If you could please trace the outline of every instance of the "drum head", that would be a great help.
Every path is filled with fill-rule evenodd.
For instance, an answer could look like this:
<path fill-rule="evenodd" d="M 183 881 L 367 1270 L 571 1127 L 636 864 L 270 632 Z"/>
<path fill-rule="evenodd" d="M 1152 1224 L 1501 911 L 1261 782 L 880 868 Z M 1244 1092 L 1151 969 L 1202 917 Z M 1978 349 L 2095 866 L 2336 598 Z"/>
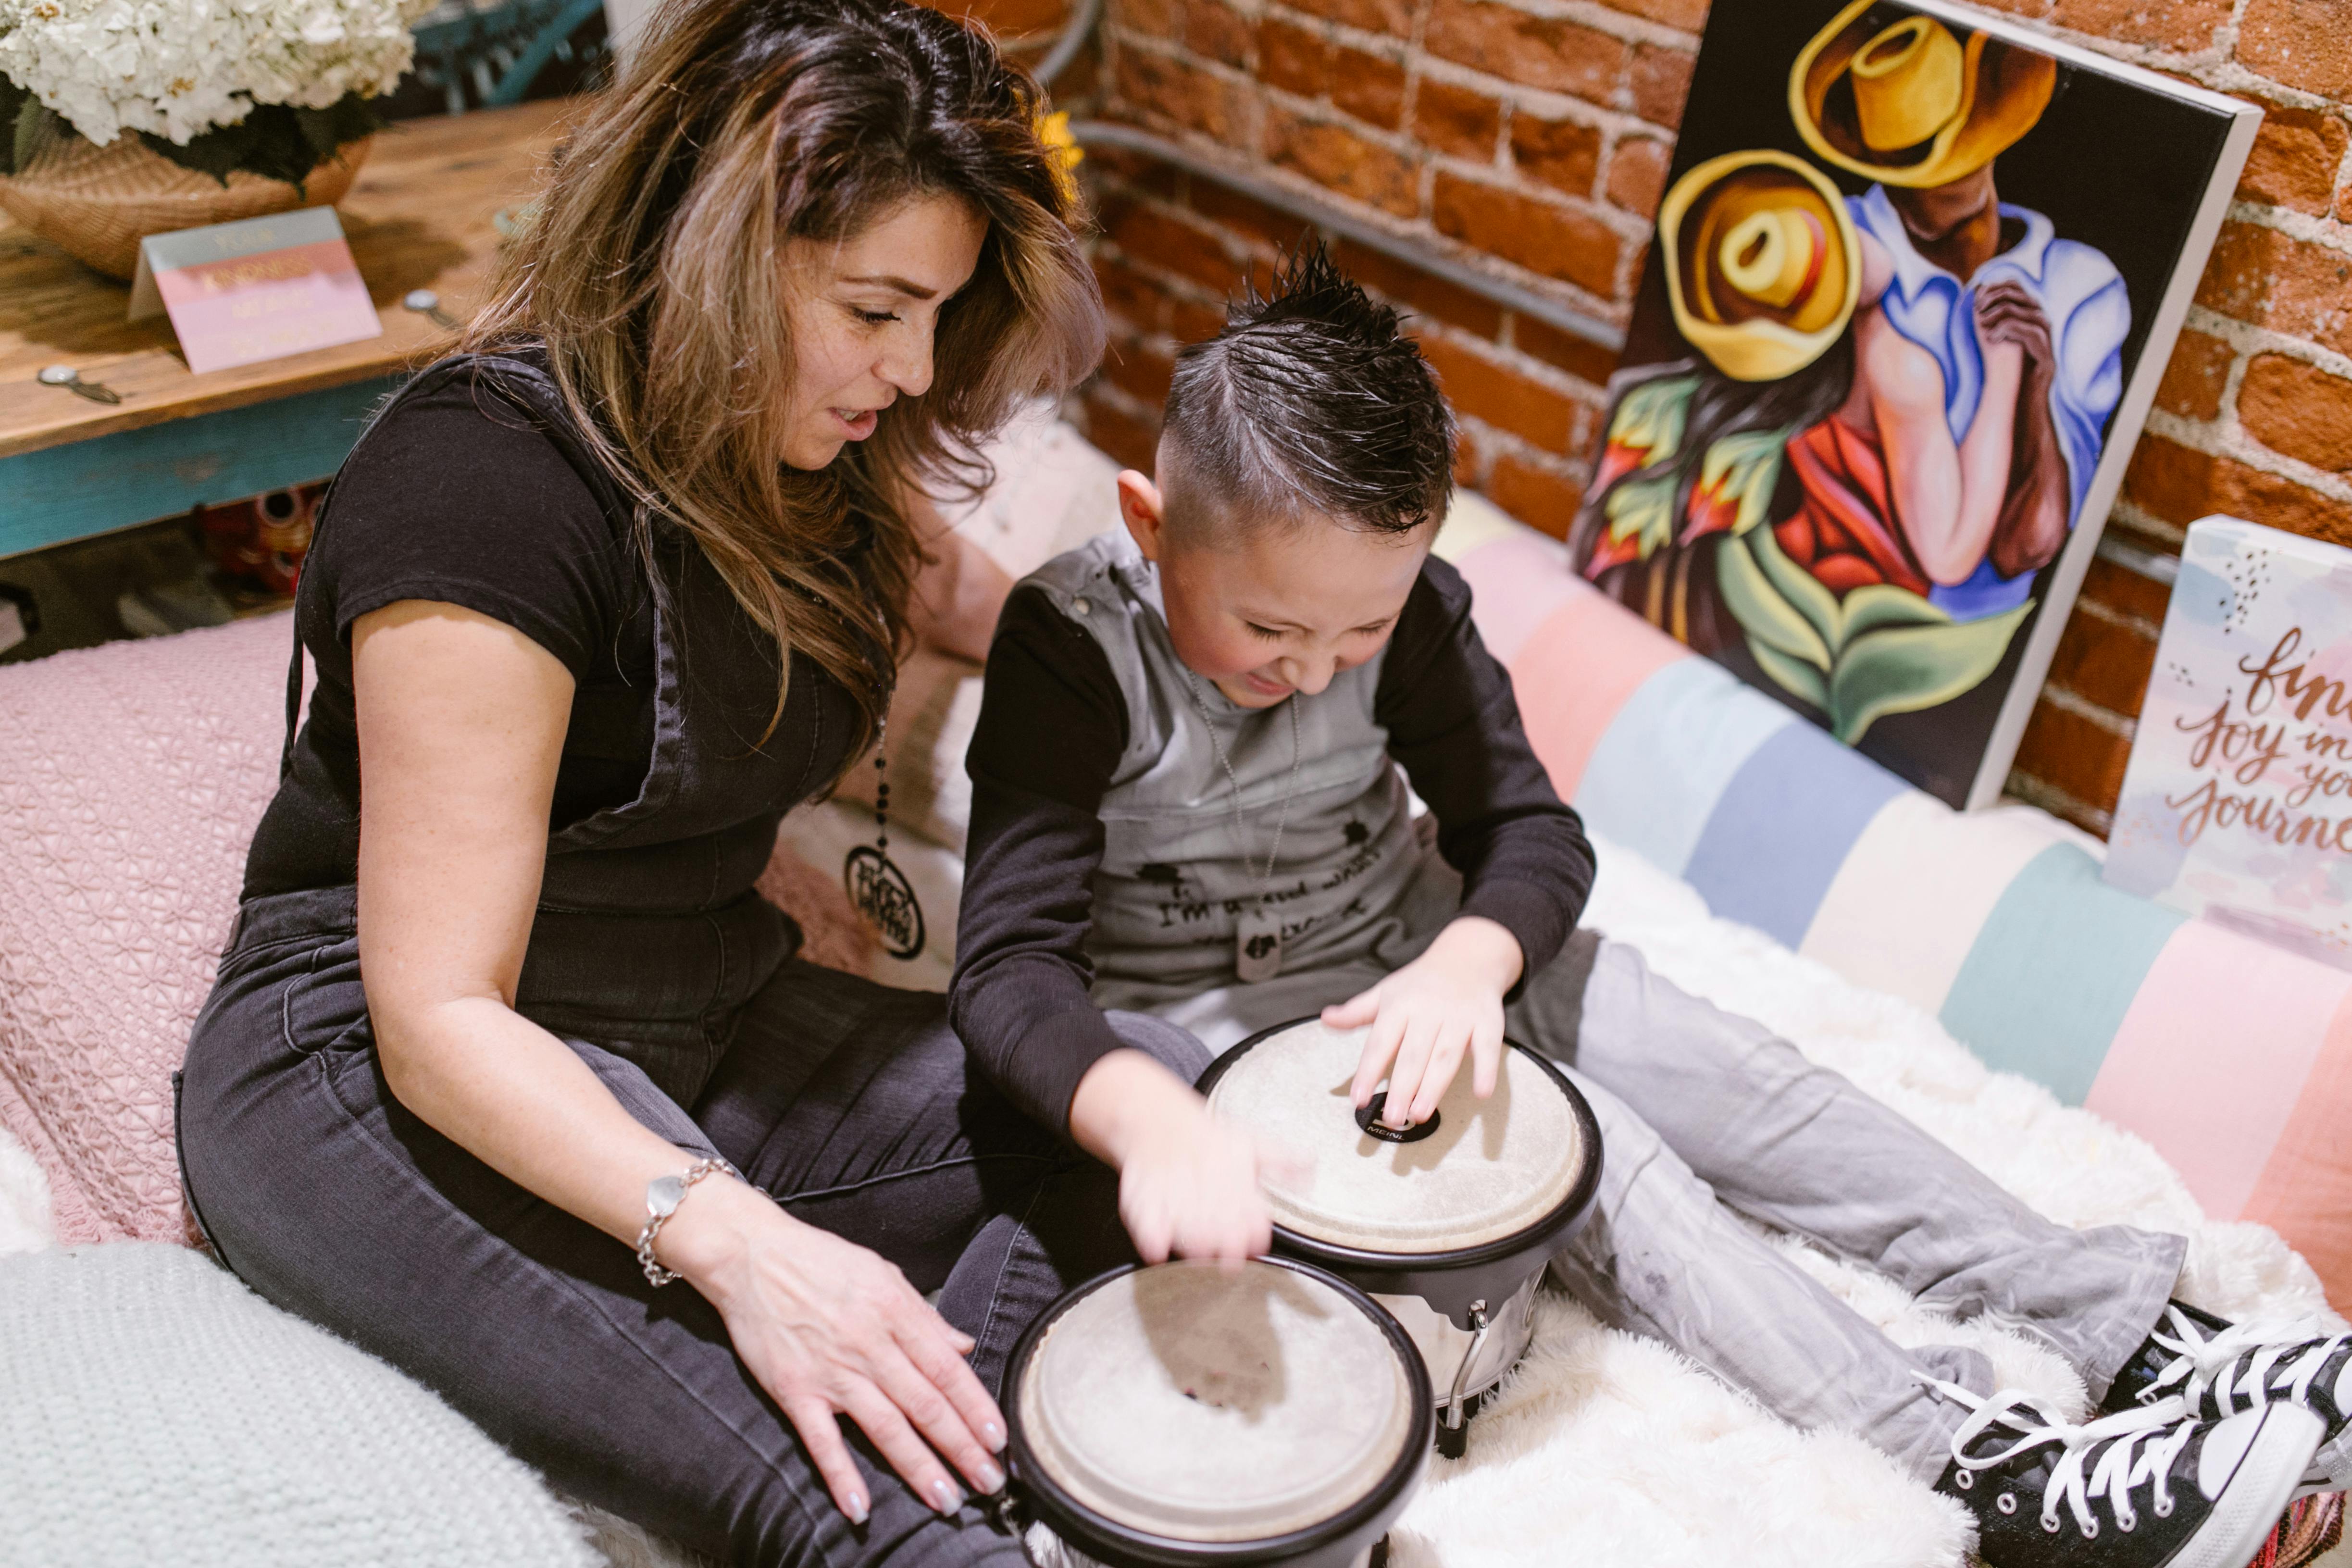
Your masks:
<path fill-rule="evenodd" d="M 1501 1240 L 1543 1222 L 1576 1194 L 1593 1155 L 1576 1106 L 1556 1073 L 1520 1047 L 1506 1048 L 1496 1092 L 1485 1100 L 1475 1097 L 1466 1060 L 1439 1104 L 1432 1131 L 1409 1142 L 1386 1142 L 1361 1128 L 1349 1090 L 1368 1030 L 1334 1030 L 1309 1019 L 1269 1032 L 1227 1054 L 1208 1095 L 1213 1110 L 1306 1159 L 1300 1174 L 1270 1176 L 1265 1183 L 1276 1225 L 1314 1241 L 1371 1252 L 1413 1256 L 1446 1252 Z"/>
<path fill-rule="evenodd" d="M 1409 1461 L 1416 1474 L 1430 1409 L 1425 1376 L 1402 1336 L 1358 1292 L 1298 1267 L 1258 1261 L 1231 1274 L 1212 1264 L 1176 1263 L 1107 1275 L 1064 1300 L 1016 1355 L 1012 1417 L 1021 1476 L 1051 1500 L 1055 1494 L 1121 1528 L 1169 1542 L 1257 1542 L 1332 1523 L 1381 1490 L 1396 1491 Z"/>

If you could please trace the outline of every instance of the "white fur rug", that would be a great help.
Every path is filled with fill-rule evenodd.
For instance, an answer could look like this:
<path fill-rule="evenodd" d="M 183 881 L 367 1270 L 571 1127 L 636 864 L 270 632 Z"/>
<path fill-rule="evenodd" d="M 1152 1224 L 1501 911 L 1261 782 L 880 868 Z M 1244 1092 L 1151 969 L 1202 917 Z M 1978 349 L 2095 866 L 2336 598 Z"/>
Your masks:
<path fill-rule="evenodd" d="M 1796 1433 L 1658 1345 L 1603 1330 L 1565 1297 L 1546 1294 L 1535 1350 L 1475 1424 L 1467 1458 L 1440 1462 L 1392 1537 L 1397 1568 L 1960 1568 L 1969 1540 L 1963 1514 L 1853 1438 Z M 2071 1225 L 2124 1222 L 2191 1237 L 2183 1296 L 2224 1315 L 2304 1316 L 2337 1325 L 2310 1269 L 2263 1226 L 2204 1220 L 2177 1177 L 2147 1145 L 2016 1077 L 1990 1072 L 1914 1005 L 1855 987 L 1753 931 L 1712 919 L 1690 888 L 1605 844 L 1591 922 L 1643 950 L 1656 971 L 1689 990 L 1764 1022 L 1927 1128 L 2041 1211 Z M 1948 1322 L 1918 1309 L 1885 1279 L 1784 1242 L 1829 1287 L 1904 1342 L 1965 1342 L 1984 1350 L 2006 1381 L 2079 1410 L 2084 1390 L 2055 1358 L 2007 1331 Z M 49 1235 L 46 1183 L 25 1152 L 0 1132 L 0 1253 L 45 1244 Z M 689 1560 L 617 1521 L 599 1521 L 597 1539 L 617 1568 L 666 1568 Z M 2349 1546 L 2322 1560 L 2330 1568 L 2352 1568 Z"/>

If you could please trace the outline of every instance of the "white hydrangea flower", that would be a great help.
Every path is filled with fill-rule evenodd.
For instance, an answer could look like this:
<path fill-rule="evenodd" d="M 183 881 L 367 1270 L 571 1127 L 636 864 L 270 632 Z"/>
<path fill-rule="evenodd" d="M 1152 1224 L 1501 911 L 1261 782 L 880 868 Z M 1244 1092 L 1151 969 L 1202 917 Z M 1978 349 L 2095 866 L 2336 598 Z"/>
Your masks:
<path fill-rule="evenodd" d="M 408 68 L 415 49 L 410 26 L 432 8 L 435 0 L 0 0 L 0 74 L 31 92 L 93 143 L 108 144 L 124 131 L 145 131 L 184 145 L 205 130 L 240 121 L 257 103 L 326 108 L 354 89 L 365 95 L 388 91 Z"/>

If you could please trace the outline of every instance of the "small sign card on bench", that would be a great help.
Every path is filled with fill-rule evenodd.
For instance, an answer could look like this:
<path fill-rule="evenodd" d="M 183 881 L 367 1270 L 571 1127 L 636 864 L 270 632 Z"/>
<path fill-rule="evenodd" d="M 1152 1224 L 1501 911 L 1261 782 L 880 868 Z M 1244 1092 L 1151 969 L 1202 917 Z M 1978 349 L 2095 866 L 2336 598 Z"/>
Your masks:
<path fill-rule="evenodd" d="M 128 314 L 133 321 L 168 311 L 191 371 L 202 374 L 380 336 L 383 329 L 332 207 L 316 206 L 272 216 L 148 237 L 143 240 Z"/>
<path fill-rule="evenodd" d="M 2110 884 L 2346 968 L 2352 968 L 2352 550 L 2223 516 L 2190 526 L 2111 831 L 2105 877 Z"/>

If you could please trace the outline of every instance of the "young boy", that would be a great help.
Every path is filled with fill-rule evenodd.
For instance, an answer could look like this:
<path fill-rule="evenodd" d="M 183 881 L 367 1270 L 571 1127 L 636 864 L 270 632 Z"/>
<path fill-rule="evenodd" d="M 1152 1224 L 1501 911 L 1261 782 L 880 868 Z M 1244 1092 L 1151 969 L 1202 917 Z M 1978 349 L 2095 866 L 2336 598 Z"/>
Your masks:
<path fill-rule="evenodd" d="M 2270 1345 L 2168 1304 L 2186 1244 L 2117 1226 L 2078 1233 L 2041 1219 L 1929 1136 L 1753 1023 L 1724 1014 L 1650 975 L 1637 952 L 1575 929 L 1594 867 L 1578 816 L 1558 799 L 1521 729 L 1508 678 L 1481 646 L 1464 581 L 1429 551 L 1450 495 L 1454 435 L 1431 373 L 1397 322 L 1310 248 L 1288 265 L 1273 299 L 1238 304 L 1221 335 L 1180 355 L 1153 479 L 1118 476 L 1123 528 L 1051 562 L 1013 592 L 999 626 L 969 763 L 975 791 L 951 1016 L 971 1049 L 1021 1103 L 1120 1171 L 1123 1213 L 1143 1255 L 1238 1256 L 1266 1244 L 1255 1149 L 1211 1119 L 1188 1083 L 1113 1036 L 1103 1008 L 1156 1013 L 1217 1051 L 1258 1027 L 1318 1010 L 1335 1026 L 1370 1026 L 1353 1091 L 1360 1106 L 1386 1078 L 1390 1120 L 1425 1119 L 1466 1056 L 1479 1094 L 1492 1089 L 1505 1030 L 1565 1066 L 1601 1121 L 1604 1171 L 1594 1216 L 1551 1267 L 1607 1322 L 1664 1340 L 1800 1426 L 1852 1429 L 1970 1509 L 1994 1568 L 2063 1562 L 2235 1568 L 2258 1546 L 2326 1441 L 2341 1451 L 2352 1350 L 2341 1338 Z M 1744 1226 L 1733 1211 L 1815 1239 L 1961 1314 L 1991 1313 L 2058 1350 L 2120 1413 L 2075 1427 L 1992 1385 L 1990 1363 L 1961 1347 L 1899 1348 Z M 1431 808 L 1416 824 L 1404 781 Z M 2130 1401 L 2161 1378 L 2159 1403 Z"/>

